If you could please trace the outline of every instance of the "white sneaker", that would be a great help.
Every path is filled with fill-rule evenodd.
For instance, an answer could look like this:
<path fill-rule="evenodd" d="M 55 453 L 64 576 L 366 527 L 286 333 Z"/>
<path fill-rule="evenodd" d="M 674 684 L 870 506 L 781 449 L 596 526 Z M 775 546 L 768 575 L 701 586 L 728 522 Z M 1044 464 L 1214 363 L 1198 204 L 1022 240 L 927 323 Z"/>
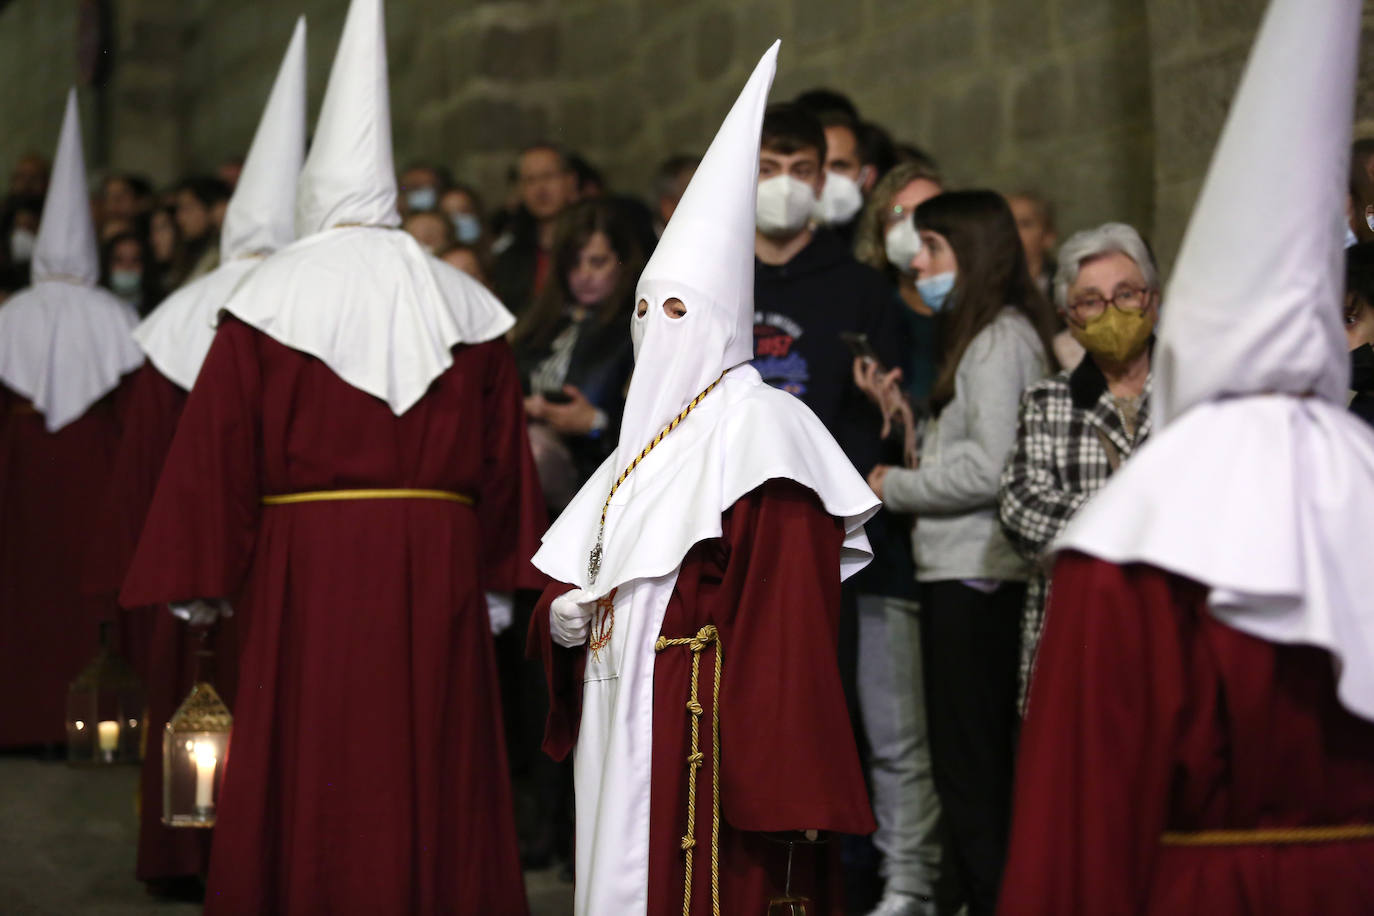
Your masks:
<path fill-rule="evenodd" d="M 867 916 L 934 916 L 936 911 L 933 900 L 916 895 L 897 891 L 887 891 L 877 906 Z"/>

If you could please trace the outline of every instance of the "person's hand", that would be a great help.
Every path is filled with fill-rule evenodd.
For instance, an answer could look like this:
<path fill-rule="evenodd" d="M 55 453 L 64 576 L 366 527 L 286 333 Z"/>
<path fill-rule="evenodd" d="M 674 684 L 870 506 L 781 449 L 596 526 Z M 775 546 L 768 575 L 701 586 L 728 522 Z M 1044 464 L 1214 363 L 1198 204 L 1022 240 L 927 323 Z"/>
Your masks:
<path fill-rule="evenodd" d="M 574 385 L 564 385 L 562 391 L 571 399 L 565 404 L 554 404 L 540 398 L 544 403 L 541 419 L 557 432 L 566 435 L 587 435 L 595 429 L 598 410 Z"/>
<path fill-rule="evenodd" d="M 549 406 L 541 394 L 534 394 L 524 398 L 524 409 L 527 416 L 530 420 L 542 420 L 546 409 Z"/>
<path fill-rule="evenodd" d="M 885 465 L 877 465 L 870 472 L 867 478 L 867 482 L 870 487 L 879 500 L 883 500 L 883 488 L 886 475 L 891 470 L 891 466 Z"/>
<path fill-rule="evenodd" d="M 550 630 L 552 639 L 556 644 L 569 648 L 576 648 L 586 644 L 595 603 L 583 601 L 584 595 L 583 589 L 574 589 L 554 599 L 550 606 Z"/>
<path fill-rule="evenodd" d="M 233 608 L 226 599 L 194 599 L 186 602 L 175 602 L 168 605 L 169 609 L 174 616 L 186 621 L 192 627 L 209 627 L 222 617 L 233 616 Z"/>
<path fill-rule="evenodd" d="M 899 385 L 903 377 L 900 367 L 883 373 L 878 363 L 871 359 L 860 357 L 855 359 L 852 369 L 854 383 L 881 411 L 883 423 L 879 438 L 886 439 L 891 434 L 893 417 L 905 417 L 910 428 L 910 406 Z"/>

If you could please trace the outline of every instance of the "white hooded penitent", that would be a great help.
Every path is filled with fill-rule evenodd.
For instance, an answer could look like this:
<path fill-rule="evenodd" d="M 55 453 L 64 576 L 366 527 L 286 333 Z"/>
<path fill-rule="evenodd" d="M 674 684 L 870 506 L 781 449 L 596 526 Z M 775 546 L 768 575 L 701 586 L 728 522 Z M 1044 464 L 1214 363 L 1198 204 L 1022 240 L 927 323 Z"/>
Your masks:
<path fill-rule="evenodd" d="M 480 343 L 499 337 L 515 323 L 513 317 L 485 288 L 457 269 L 426 254 L 399 226 L 391 138 L 384 22 L 381 0 L 353 0 L 347 15 L 308 156 L 299 176 L 295 224 L 300 240 L 278 252 L 245 278 L 222 309 L 293 349 L 318 357 L 345 382 L 386 402 L 398 416 L 420 399 L 437 377 L 452 365 L 451 348 L 462 343 Z"/>
<path fill-rule="evenodd" d="M 240 282 L 261 264 L 265 256 L 293 242 L 297 178 L 304 158 L 306 133 L 306 18 L 299 17 L 244 162 L 241 176 L 227 208 L 221 233 L 220 267 L 178 290 L 137 327 L 133 335 L 155 367 L 172 382 L 189 391 L 213 341 L 218 313 Z"/>
<path fill-rule="evenodd" d="M 99 265 L 95 231 L 90 211 L 76 91 L 72 88 L 68 95 L 49 188 L 44 205 L 32 262 L 32 285 L 9 299 L 0 310 L 0 382 L 29 400 L 43 416 L 47 430 L 55 432 L 73 421 L 118 385 L 121 377 L 141 365 L 144 356 L 129 335 L 138 317 L 128 305 L 98 286 Z"/>
<path fill-rule="evenodd" d="M 1374 535 L 1374 433 L 1344 409 L 1350 364 L 1342 331 L 1342 228 L 1361 21 L 1360 0 L 1274 0 L 1267 12 L 1186 235 L 1166 303 L 1155 357 L 1156 409 L 1163 428 L 1071 524 L 1057 545 L 1117 563 L 1144 562 L 1208 585 L 1210 611 L 1229 625 L 1267 641 L 1321 646 L 1335 656 L 1341 703 L 1360 716 L 1374 721 L 1374 566 L 1364 554 Z"/>
<path fill-rule="evenodd" d="M 685 554 L 695 543 L 722 535 L 722 512 L 771 479 L 790 479 L 814 491 L 827 512 L 843 521 L 846 534 L 835 575 L 843 578 L 862 568 L 872 556 L 862 526 L 878 507 L 877 500 L 821 423 L 797 398 L 766 386 L 749 362 L 753 354 L 753 247 L 760 130 L 779 50 L 776 43 L 762 58 L 702 160 L 639 281 L 636 298 L 646 303 L 645 316 L 630 318 L 636 358 L 617 448 L 547 533 L 533 563 L 556 580 L 579 586 L 559 602 L 612 604 L 614 621 L 599 652 L 588 652 L 575 769 L 577 815 L 575 913 L 637 915 L 647 911 L 650 788 L 652 763 L 654 645 Z M 593 583 L 588 563 L 611 486 L 637 455 L 657 440 L 609 501 L 600 569 Z M 662 307 L 671 299 L 681 300 L 687 314 L 672 319 Z M 661 440 L 658 434 L 695 401 L 696 407 Z"/>

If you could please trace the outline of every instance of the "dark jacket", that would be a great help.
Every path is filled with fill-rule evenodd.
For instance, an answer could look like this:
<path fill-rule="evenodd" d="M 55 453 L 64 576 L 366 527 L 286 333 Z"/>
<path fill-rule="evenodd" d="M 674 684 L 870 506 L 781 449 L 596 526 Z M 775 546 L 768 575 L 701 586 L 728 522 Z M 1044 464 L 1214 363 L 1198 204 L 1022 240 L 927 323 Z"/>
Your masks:
<path fill-rule="evenodd" d="M 616 447 L 628 381 L 633 370 L 633 353 L 628 321 L 617 319 L 603 324 L 595 315 L 582 318 L 564 383 L 578 388 L 591 403 L 605 412 L 609 421 L 606 428 L 589 436 L 564 437 L 564 441 L 572 453 L 579 478 L 586 481 Z M 524 393 L 531 396 L 531 376 L 552 351 L 550 343 L 535 346 L 517 341 L 514 349 Z M 566 318 L 550 337 L 551 341 L 572 322 Z M 628 315 L 631 308 L 627 305 L 623 312 Z"/>
<path fill-rule="evenodd" d="M 1352 411 L 1370 424 L 1374 426 L 1374 346 L 1366 344 L 1351 352 L 1352 372 L 1351 388 L 1356 393 L 1349 406 Z"/>
<path fill-rule="evenodd" d="M 894 452 L 879 439 L 882 422 L 880 412 L 852 382 L 853 355 L 839 335 L 846 332 L 864 332 L 882 362 L 889 367 L 904 366 L 909 362 L 911 343 L 903 305 L 882 275 L 855 260 L 834 232 L 818 230 L 810 244 L 785 265 L 774 266 L 755 261 L 755 367 L 769 384 L 801 397 L 832 434 L 862 475 L 880 463 L 901 463 L 900 447 Z M 911 557 L 908 521 L 892 520 L 883 510 L 866 526 L 875 554 L 874 562 L 856 578 L 855 587 L 862 593 L 914 597 L 914 570 Z"/>

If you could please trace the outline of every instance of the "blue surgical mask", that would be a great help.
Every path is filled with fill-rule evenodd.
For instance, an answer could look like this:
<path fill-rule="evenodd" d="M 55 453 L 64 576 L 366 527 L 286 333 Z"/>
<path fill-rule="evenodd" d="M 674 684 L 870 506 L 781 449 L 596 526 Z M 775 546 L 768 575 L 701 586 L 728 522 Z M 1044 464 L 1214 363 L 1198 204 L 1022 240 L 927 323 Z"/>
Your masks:
<path fill-rule="evenodd" d="M 472 244 L 478 241 L 482 234 L 482 223 L 475 214 L 460 212 L 451 215 L 457 239 L 462 244 Z"/>
<path fill-rule="evenodd" d="M 424 187 L 408 190 L 406 198 L 408 206 L 411 212 L 432 210 L 437 205 L 437 192 L 435 188 Z"/>
<path fill-rule="evenodd" d="M 916 283 L 917 290 L 925 304 L 934 312 L 940 312 L 948 305 L 948 297 L 955 284 L 956 272 L 951 271 L 941 273 L 918 279 Z"/>
<path fill-rule="evenodd" d="M 142 280 L 142 270 L 113 269 L 110 273 L 110 287 L 112 292 L 121 298 L 130 299 L 138 295 L 141 290 Z"/>

